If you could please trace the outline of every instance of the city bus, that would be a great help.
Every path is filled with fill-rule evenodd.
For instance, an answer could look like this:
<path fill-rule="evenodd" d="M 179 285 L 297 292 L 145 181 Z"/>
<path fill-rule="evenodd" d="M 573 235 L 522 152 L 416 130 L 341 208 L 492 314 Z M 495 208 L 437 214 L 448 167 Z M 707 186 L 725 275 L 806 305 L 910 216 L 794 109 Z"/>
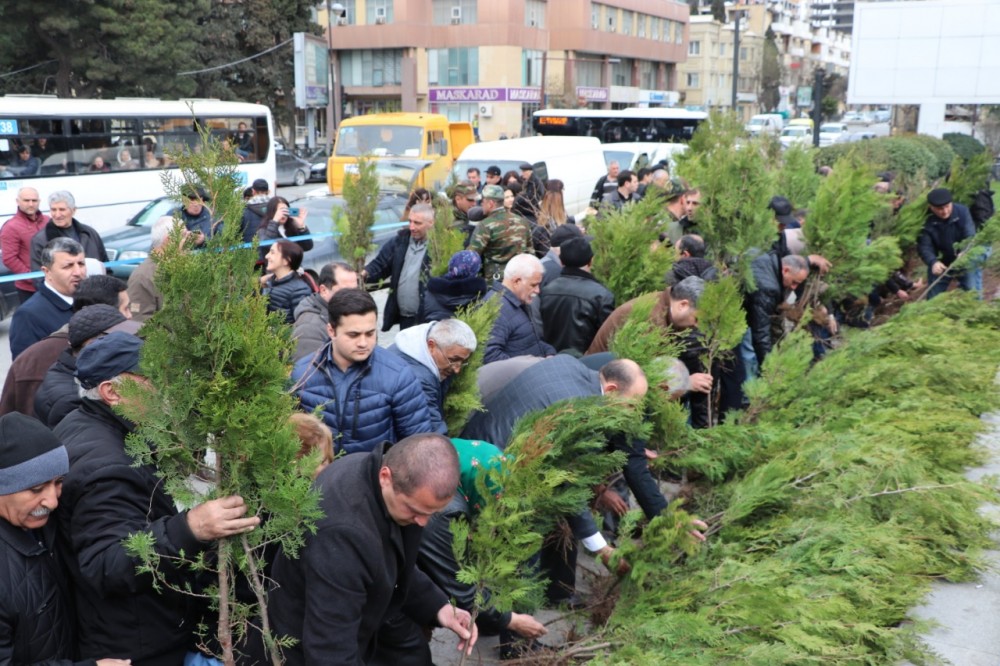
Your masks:
<path fill-rule="evenodd" d="M 627 108 L 616 110 L 588 109 L 549 109 L 537 111 L 533 114 L 532 125 L 535 133 L 546 136 L 595 136 L 603 143 L 642 142 L 656 142 L 677 143 L 689 141 L 699 125 L 708 118 L 708 113 L 674 108 Z"/>
<path fill-rule="evenodd" d="M 240 147 L 240 179 L 246 185 L 261 177 L 274 187 L 276 178 L 273 119 L 269 108 L 255 104 L 206 100 L 163 101 L 151 99 L 115 99 L 107 100 L 61 99 L 48 96 L 0 96 L 0 222 L 15 214 L 17 190 L 28 185 L 39 192 L 42 210 L 47 210 L 47 196 L 56 191 L 70 191 L 77 204 L 76 218 L 102 232 L 122 225 L 149 202 L 165 195 L 161 177 L 164 171 L 176 170 L 169 157 L 186 149 L 197 150 L 201 142 L 198 126 L 207 129 L 214 136 Z"/>
<path fill-rule="evenodd" d="M 423 163 L 414 186 L 436 191 L 442 190 L 448 182 L 453 163 L 466 147 L 474 142 L 473 127 L 469 122 L 450 122 L 446 116 L 436 113 L 378 113 L 352 117 L 341 122 L 334 151 L 328 161 L 327 177 L 330 190 L 335 195 L 342 194 L 344 174 L 355 171 L 358 158 L 366 155 L 390 166 L 390 162 L 404 160 L 410 164 Z"/>

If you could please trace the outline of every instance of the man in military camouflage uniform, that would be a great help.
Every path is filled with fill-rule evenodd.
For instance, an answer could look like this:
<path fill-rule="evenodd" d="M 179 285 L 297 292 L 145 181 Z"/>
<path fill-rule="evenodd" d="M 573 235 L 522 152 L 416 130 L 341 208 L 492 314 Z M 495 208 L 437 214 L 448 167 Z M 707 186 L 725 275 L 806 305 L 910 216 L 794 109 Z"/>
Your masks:
<path fill-rule="evenodd" d="M 463 233 L 465 237 L 465 245 L 467 246 L 474 227 L 468 217 L 468 211 L 477 204 L 478 192 L 474 184 L 469 181 L 461 181 L 455 185 L 452 194 L 452 205 L 453 227 Z"/>
<path fill-rule="evenodd" d="M 481 204 L 486 216 L 475 229 L 468 247 L 482 256 L 483 273 L 487 280 L 497 279 L 501 276 L 508 261 L 518 254 L 532 252 L 531 233 L 529 225 L 522 219 L 507 212 L 503 205 L 504 189 L 497 185 L 488 185 L 483 188 Z"/>
<path fill-rule="evenodd" d="M 667 181 L 664 188 L 660 191 L 665 201 L 664 209 L 666 216 L 658 221 L 661 230 L 660 239 L 664 242 L 669 241 L 673 246 L 683 235 L 696 233 L 694 220 L 688 217 L 687 188 L 679 179 L 674 178 Z M 652 192 L 651 188 L 647 190 L 648 194 Z"/>

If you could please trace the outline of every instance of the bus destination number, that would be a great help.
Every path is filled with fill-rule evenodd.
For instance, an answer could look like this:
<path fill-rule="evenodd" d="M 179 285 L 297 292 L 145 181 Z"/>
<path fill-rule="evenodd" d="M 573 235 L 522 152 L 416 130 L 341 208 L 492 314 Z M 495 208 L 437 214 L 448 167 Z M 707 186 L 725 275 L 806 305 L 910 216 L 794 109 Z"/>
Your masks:
<path fill-rule="evenodd" d="M 568 124 L 569 119 L 566 117 L 559 117 L 539 116 L 538 121 L 539 125 L 543 125 L 564 126 Z"/>
<path fill-rule="evenodd" d="M 18 124 L 17 120 L 9 119 L 0 119 L 0 135 L 14 135 L 18 134 Z"/>

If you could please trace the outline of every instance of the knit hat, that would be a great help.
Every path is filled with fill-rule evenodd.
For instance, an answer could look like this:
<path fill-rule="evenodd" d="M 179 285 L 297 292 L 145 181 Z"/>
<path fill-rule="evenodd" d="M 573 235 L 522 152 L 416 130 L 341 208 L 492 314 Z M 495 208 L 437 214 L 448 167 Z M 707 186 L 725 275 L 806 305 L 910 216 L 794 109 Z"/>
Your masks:
<path fill-rule="evenodd" d="M 0 495 L 10 495 L 42 484 L 68 473 L 69 463 L 67 451 L 55 435 L 37 419 L 17 412 L 12 412 L 0 417 Z"/>
<path fill-rule="evenodd" d="M 484 210 L 481 205 L 475 205 L 470 208 L 466 213 L 469 222 L 473 223 L 475 222 L 479 222 L 486 218 L 486 214 Z"/>
<path fill-rule="evenodd" d="M 479 254 L 473 251 L 467 250 L 463 250 L 454 254 L 449 261 L 447 275 L 447 277 L 454 278 L 470 278 L 475 276 L 480 272 L 481 266 L 481 259 Z"/>
<path fill-rule="evenodd" d="M 111 327 L 126 320 L 119 310 L 111 305 L 103 304 L 96 304 L 84 307 L 73 315 L 69 322 L 68 333 L 68 339 L 71 347 L 79 349 L 86 341 L 99 335 Z"/>
<path fill-rule="evenodd" d="M 142 340 L 135 336 L 124 332 L 113 332 L 99 339 L 84 348 L 77 359 L 76 376 L 84 389 L 91 389 L 126 372 L 138 374 Z"/>
<path fill-rule="evenodd" d="M 497 185 L 486 185 L 482 191 L 482 199 L 489 199 L 497 201 L 503 201 L 504 197 L 504 189 Z"/>
<path fill-rule="evenodd" d="M 560 252 L 559 257 L 563 266 L 573 268 L 580 268 L 589 264 L 594 255 L 590 242 L 585 238 L 579 237 L 565 241 L 560 247 Z"/>

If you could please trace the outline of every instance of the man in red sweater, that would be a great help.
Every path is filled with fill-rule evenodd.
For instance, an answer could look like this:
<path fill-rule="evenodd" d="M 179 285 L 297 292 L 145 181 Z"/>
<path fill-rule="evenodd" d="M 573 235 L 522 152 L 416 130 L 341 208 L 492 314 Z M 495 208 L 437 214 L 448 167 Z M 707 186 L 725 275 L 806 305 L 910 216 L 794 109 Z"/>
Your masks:
<path fill-rule="evenodd" d="M 6 222 L 0 230 L 0 247 L 3 263 L 12 273 L 18 274 L 31 272 L 30 259 L 31 241 L 35 234 L 49 221 L 49 217 L 39 211 L 40 198 L 37 191 L 29 186 L 19 190 L 16 200 L 18 212 Z M 15 280 L 15 285 L 22 304 L 37 291 L 34 282 L 28 279 Z"/>

